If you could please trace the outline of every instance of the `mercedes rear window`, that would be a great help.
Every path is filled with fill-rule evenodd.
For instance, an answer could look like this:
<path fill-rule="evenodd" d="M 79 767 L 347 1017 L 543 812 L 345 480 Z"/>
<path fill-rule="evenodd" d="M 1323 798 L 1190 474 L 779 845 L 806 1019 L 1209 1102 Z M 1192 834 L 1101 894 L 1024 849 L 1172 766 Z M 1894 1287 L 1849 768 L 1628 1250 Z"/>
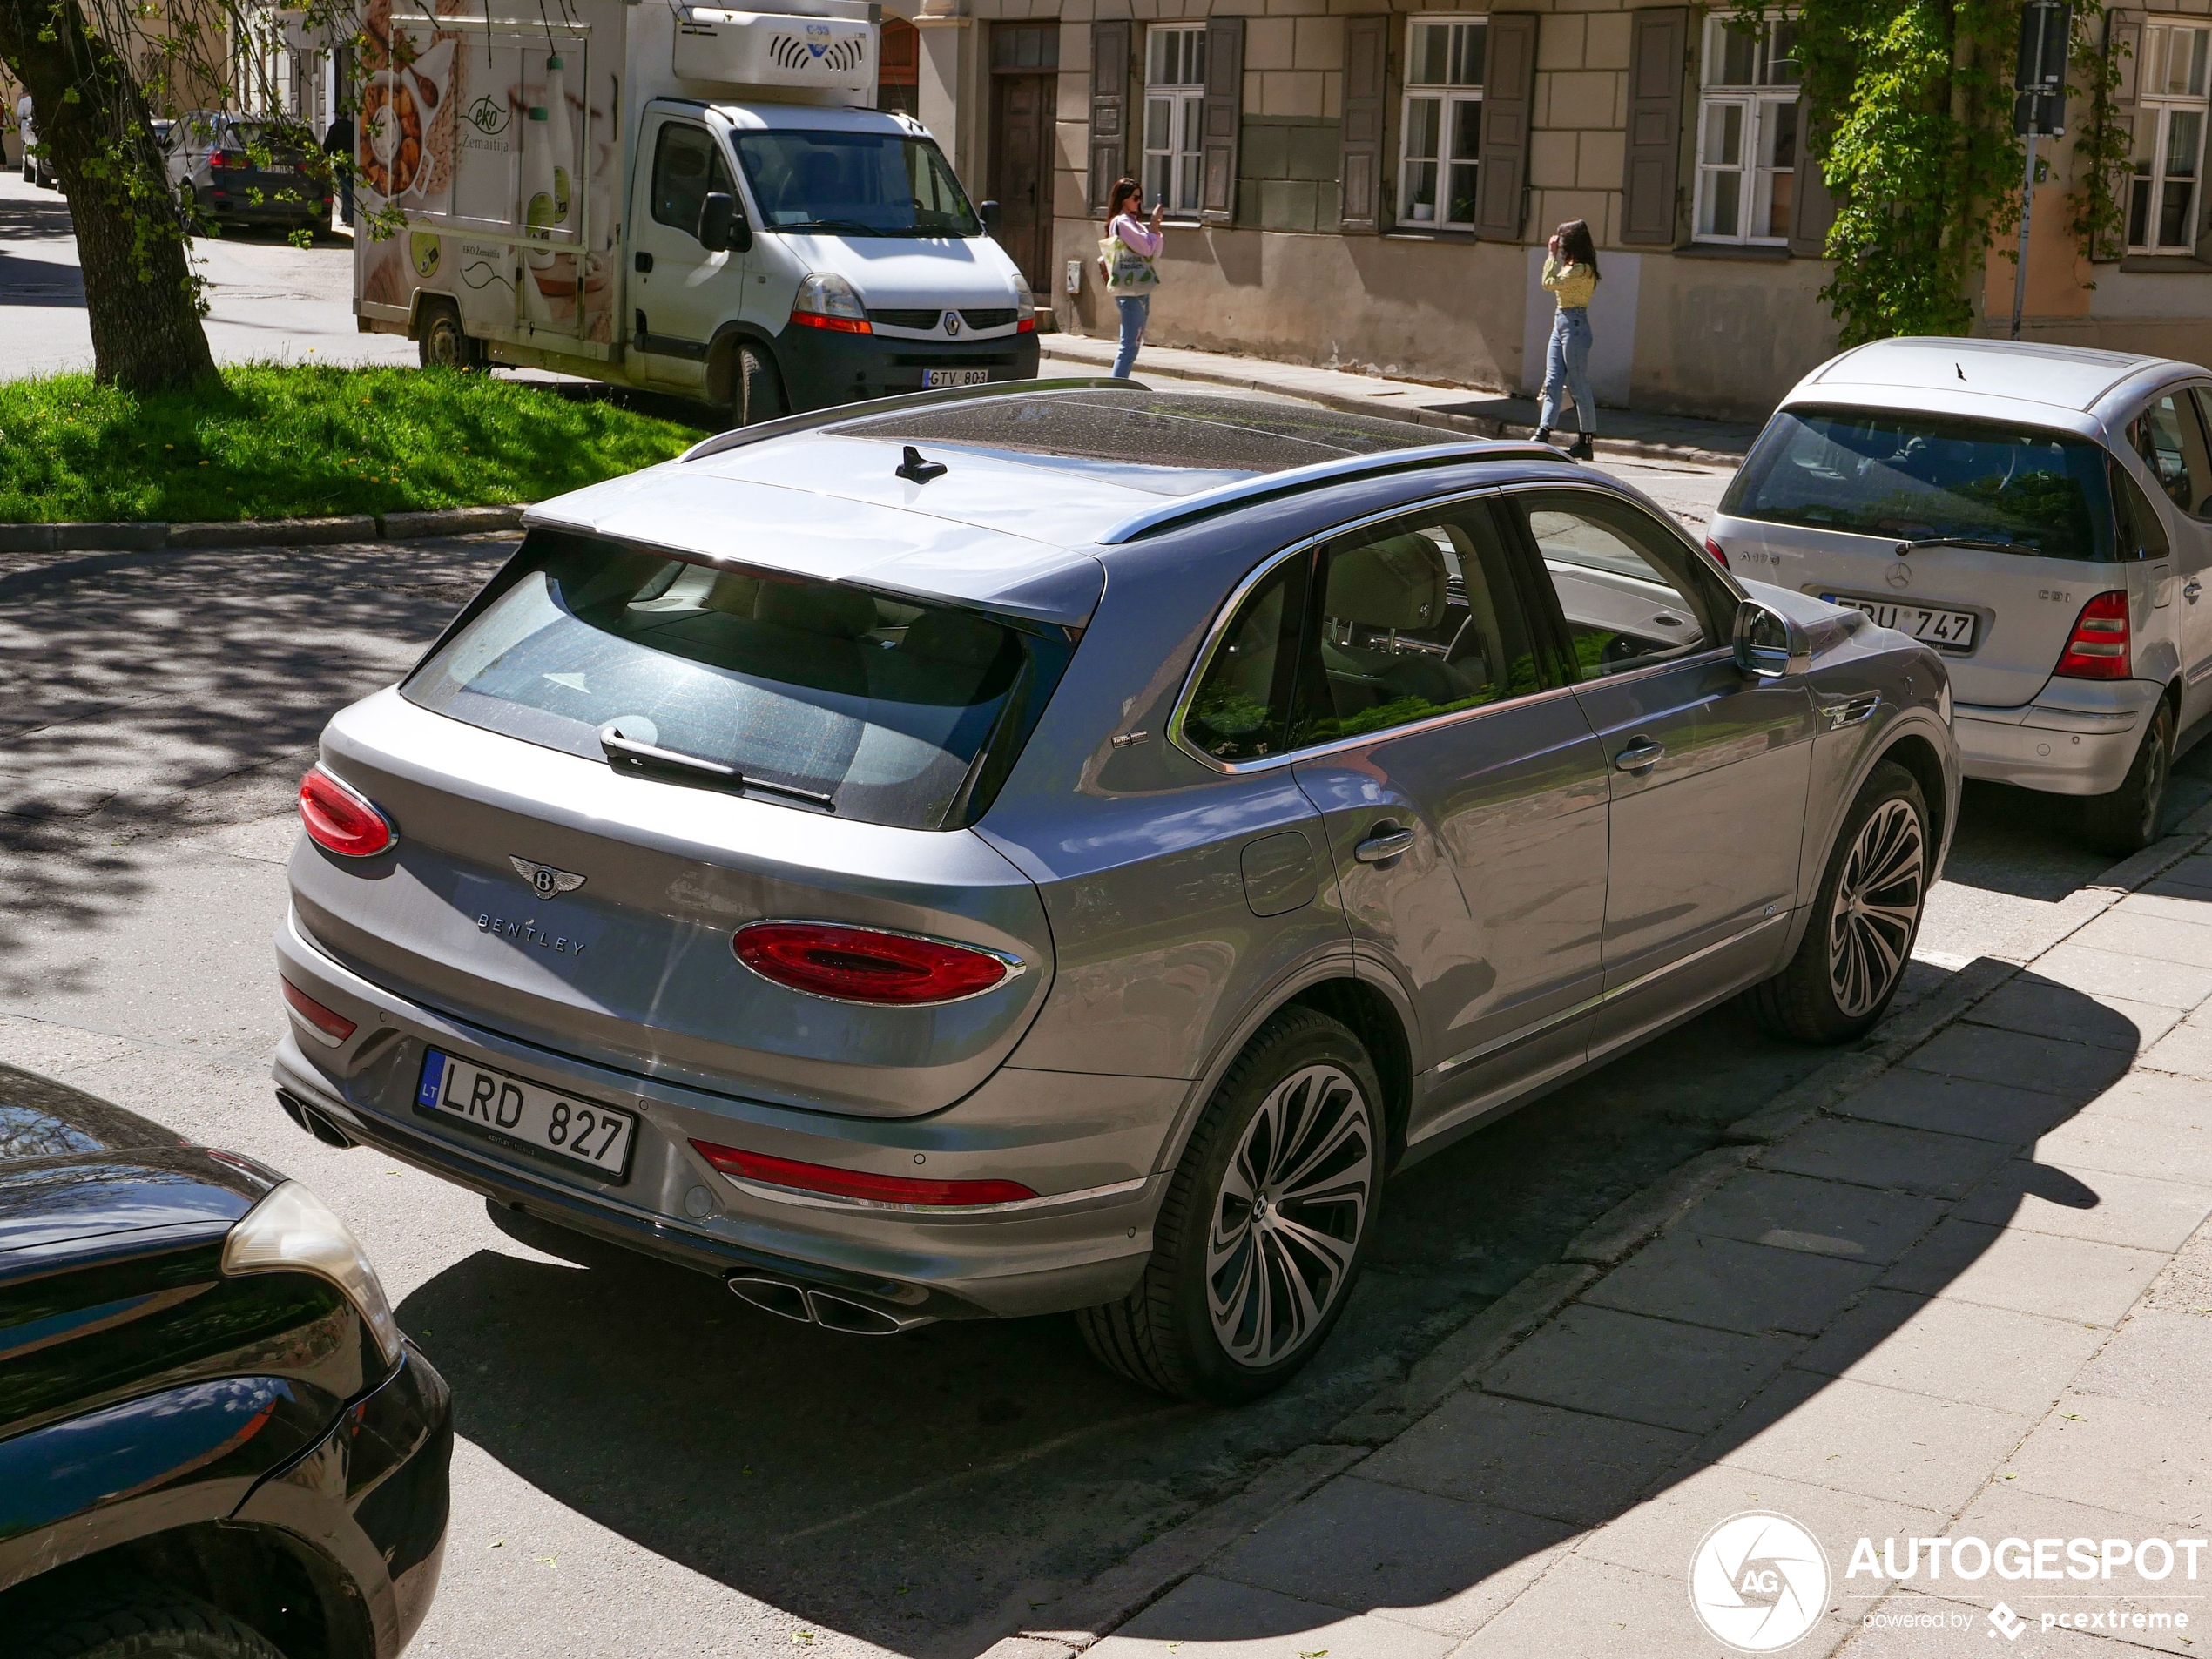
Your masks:
<path fill-rule="evenodd" d="M 1722 502 L 1722 511 L 1733 516 L 1915 542 L 1956 539 L 2028 556 L 2071 560 L 2110 560 L 2112 523 L 2103 449 L 2091 440 L 2047 429 L 1899 412 L 1800 408 L 1780 411 L 1764 432 Z"/>
<path fill-rule="evenodd" d="M 764 801 L 905 828 L 954 828 L 981 815 L 1035 722 L 1073 648 L 1060 629 L 779 572 L 699 562 L 596 538 L 538 530 L 401 690 L 418 705 L 510 737 L 683 785 L 724 789 Z"/>

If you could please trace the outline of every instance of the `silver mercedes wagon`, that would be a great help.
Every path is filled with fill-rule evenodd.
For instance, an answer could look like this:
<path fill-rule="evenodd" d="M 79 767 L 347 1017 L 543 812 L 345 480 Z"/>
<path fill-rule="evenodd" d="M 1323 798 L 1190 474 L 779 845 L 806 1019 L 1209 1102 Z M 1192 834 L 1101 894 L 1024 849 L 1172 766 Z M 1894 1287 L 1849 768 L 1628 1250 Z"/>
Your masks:
<path fill-rule="evenodd" d="M 1894 994 L 1955 818 L 1959 772 L 1943 659 L 1856 611 L 1731 577 L 1637 493 L 1535 445 L 1429 442 L 1417 428 L 1270 400 L 1066 381 L 909 397 L 725 433 L 674 462 L 538 506 L 518 551 L 401 684 L 338 714 L 307 778 L 278 965 L 293 1020 L 274 1068 L 286 1110 L 327 1141 L 365 1143 L 542 1217 L 715 1273 L 758 1306 L 849 1332 L 1069 1310 L 1105 1364 L 1169 1393 L 1235 1401 L 1273 1388 L 1309 1359 L 1342 1311 L 1379 1217 L 1386 1175 L 1738 992 L 1783 1030 L 1817 1042 L 1864 1033 Z"/>

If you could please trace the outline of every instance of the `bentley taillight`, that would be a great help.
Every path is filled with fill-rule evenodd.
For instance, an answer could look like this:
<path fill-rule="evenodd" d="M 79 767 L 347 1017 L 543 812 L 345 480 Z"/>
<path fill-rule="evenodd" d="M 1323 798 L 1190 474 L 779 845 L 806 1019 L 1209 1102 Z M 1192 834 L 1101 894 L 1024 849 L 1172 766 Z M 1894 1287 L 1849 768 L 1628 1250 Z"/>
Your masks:
<path fill-rule="evenodd" d="M 739 961 L 764 978 L 793 989 L 841 1001 L 893 1006 L 919 1006 L 956 1001 L 992 989 L 1021 968 L 1017 961 L 993 952 L 947 941 L 845 925 L 806 921 L 762 921 L 738 929 L 732 944 Z"/>
<path fill-rule="evenodd" d="M 388 819 L 366 798 L 318 765 L 303 776 L 299 791 L 300 812 L 307 834 L 320 846 L 347 858 L 364 858 L 385 852 L 396 842 L 397 835 Z"/>

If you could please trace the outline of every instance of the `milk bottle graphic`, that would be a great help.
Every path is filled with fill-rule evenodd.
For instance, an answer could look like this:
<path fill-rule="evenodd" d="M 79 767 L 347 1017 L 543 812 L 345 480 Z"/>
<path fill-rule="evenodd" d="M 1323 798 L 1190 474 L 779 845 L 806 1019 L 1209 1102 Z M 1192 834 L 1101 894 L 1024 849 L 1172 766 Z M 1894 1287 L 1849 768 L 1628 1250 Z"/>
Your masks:
<path fill-rule="evenodd" d="M 543 105 L 529 107 L 523 140 L 522 172 L 525 233 L 528 242 L 525 261 L 528 279 L 522 284 L 526 319 L 534 322 L 550 322 L 551 314 L 540 283 L 551 277 L 556 257 L 546 241 L 561 217 L 556 208 L 554 154 L 549 135 L 549 111 Z"/>
<path fill-rule="evenodd" d="M 577 202 L 571 176 L 576 164 L 576 150 L 569 105 L 565 94 L 563 60 L 559 55 L 548 57 L 544 102 L 547 119 L 545 134 L 553 165 L 555 222 L 560 229 L 573 233 L 577 226 L 572 212 Z"/>

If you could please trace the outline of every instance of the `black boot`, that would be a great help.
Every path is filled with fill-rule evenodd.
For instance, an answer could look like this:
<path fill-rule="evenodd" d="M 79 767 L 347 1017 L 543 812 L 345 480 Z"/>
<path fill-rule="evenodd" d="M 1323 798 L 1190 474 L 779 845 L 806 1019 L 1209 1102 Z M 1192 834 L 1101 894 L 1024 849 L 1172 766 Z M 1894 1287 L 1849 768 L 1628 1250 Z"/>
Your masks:
<path fill-rule="evenodd" d="M 1540 426 L 1534 432 L 1534 441 L 1541 444 L 1548 444 L 1551 441 L 1551 428 L 1548 426 Z"/>
<path fill-rule="evenodd" d="M 1567 452 L 1570 457 L 1583 461 L 1594 460 L 1594 446 L 1592 435 L 1587 432 L 1579 433 L 1575 442 Z"/>

